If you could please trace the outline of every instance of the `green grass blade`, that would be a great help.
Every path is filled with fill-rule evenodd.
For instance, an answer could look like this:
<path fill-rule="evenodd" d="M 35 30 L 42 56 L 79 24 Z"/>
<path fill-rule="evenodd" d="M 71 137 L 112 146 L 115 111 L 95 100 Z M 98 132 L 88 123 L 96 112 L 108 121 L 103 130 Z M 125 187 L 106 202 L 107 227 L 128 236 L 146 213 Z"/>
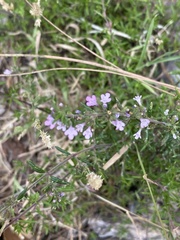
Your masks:
<path fill-rule="evenodd" d="M 156 16 L 152 19 L 152 20 L 147 33 L 147 37 L 143 48 L 142 51 L 139 61 L 137 65 L 136 70 L 142 69 L 141 68 L 141 66 L 146 57 L 146 54 L 147 48 L 150 38 L 151 37 L 154 26 L 154 24 Z"/>

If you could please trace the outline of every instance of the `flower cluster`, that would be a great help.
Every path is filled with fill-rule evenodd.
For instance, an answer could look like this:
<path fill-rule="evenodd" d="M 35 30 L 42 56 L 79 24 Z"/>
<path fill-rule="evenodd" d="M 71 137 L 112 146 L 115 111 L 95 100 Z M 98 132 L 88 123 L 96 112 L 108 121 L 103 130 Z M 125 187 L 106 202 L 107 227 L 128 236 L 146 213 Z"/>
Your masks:
<path fill-rule="evenodd" d="M 137 132 L 132 136 L 136 137 L 134 138 L 137 139 L 141 138 L 141 133 L 142 129 L 148 127 L 149 123 L 150 125 L 150 120 L 145 118 L 141 118 L 140 121 L 140 129 L 137 131 L 139 132 Z"/>
<path fill-rule="evenodd" d="M 140 138 L 141 138 L 141 133 L 142 129 L 148 127 L 149 123 L 150 125 L 150 120 L 146 118 L 140 118 L 140 127 L 138 131 L 139 132 L 137 132 L 132 136 L 134 136 L 136 140 Z M 142 107 L 142 104 L 141 100 L 142 96 L 136 96 L 132 99 L 135 100 L 137 102 L 140 107 Z"/>
<path fill-rule="evenodd" d="M 95 95 L 91 95 L 93 96 L 87 96 L 86 99 L 86 105 L 91 107 L 96 106 L 98 106 L 97 99 Z M 104 108 L 107 108 L 107 102 L 108 104 L 111 100 L 110 93 L 104 93 L 106 94 L 101 94 L 101 98 L 100 101 L 103 105 Z"/>
<path fill-rule="evenodd" d="M 49 114 L 47 117 L 46 121 L 44 122 L 45 126 L 47 126 L 51 129 L 57 128 L 55 129 L 60 130 L 65 133 L 63 134 L 68 137 L 69 140 L 73 140 L 78 134 L 78 133 L 82 133 L 85 139 L 89 140 L 92 137 L 93 133 L 92 127 L 87 125 L 85 122 L 80 123 L 74 126 L 67 126 L 64 124 L 59 120 L 55 121 L 53 114 Z M 106 94 L 101 94 L 100 102 L 103 108 L 107 108 L 108 105 L 107 105 L 111 100 L 110 93 L 104 93 Z M 99 106 L 97 99 L 95 95 L 91 95 L 93 96 L 87 96 L 86 99 L 86 104 L 88 107 L 92 107 Z M 81 112 L 78 110 L 76 110 L 76 114 L 80 114 Z"/>
<path fill-rule="evenodd" d="M 141 138 L 141 133 L 142 129 L 148 127 L 149 123 L 150 125 L 150 120 L 146 118 L 140 118 L 140 128 L 137 133 L 134 134 L 135 139 L 137 139 Z M 116 128 L 116 130 L 123 131 L 125 127 L 125 123 L 123 121 L 119 120 L 118 119 L 120 115 L 119 113 L 116 113 L 116 117 L 117 119 L 113 121 L 111 121 L 111 125 L 112 123 Z M 141 100 L 142 96 L 136 96 L 132 99 L 135 100 L 137 102 L 140 107 L 142 107 L 142 103 Z M 125 115 L 128 119 L 130 116 L 130 115 L 127 111 Z"/>
<path fill-rule="evenodd" d="M 92 129 L 91 127 L 87 127 L 86 130 L 84 130 L 85 124 L 84 122 L 76 125 L 74 127 L 72 126 L 67 127 L 67 126 L 60 121 L 61 120 L 55 121 L 55 120 L 51 114 L 49 114 L 44 124 L 50 128 L 51 129 L 57 128 L 55 129 L 60 130 L 65 133 L 63 134 L 68 137 L 69 140 L 73 140 L 76 135 L 77 137 L 78 133 L 82 133 L 85 138 L 86 139 L 90 139 L 92 136 Z"/>
<path fill-rule="evenodd" d="M 97 113 L 96 118 L 100 119 L 99 117 L 106 113 L 106 121 L 115 127 L 115 130 L 120 131 L 124 131 L 127 124 L 131 119 L 131 112 L 129 111 L 122 112 L 118 111 L 112 113 L 109 109 L 107 111 L 108 105 L 111 101 L 111 97 L 110 93 L 101 94 L 99 100 L 95 95 L 87 96 L 86 99 L 86 105 L 92 109 L 94 108 L 93 114 L 95 112 Z M 59 120 L 56 121 L 53 115 L 54 113 L 48 115 L 46 120 L 44 124 L 51 129 L 55 129 L 63 131 L 64 135 L 68 137 L 69 140 L 73 140 L 77 135 L 81 133 L 85 139 L 89 140 L 93 136 L 92 119 L 94 119 L 92 115 L 83 113 L 79 110 L 75 111 L 76 120 L 82 120 L 73 126 L 73 125 L 68 126 Z M 139 130 L 133 135 L 136 140 L 141 139 L 141 135 L 142 129 L 147 128 L 153 119 L 146 118 L 146 109 L 142 105 L 142 96 L 136 96 L 132 99 L 138 103 L 138 108 L 140 111 L 140 117 L 135 115 L 135 119 L 138 119 L 139 123 Z M 176 139 L 177 135 L 173 132 L 172 133 L 173 138 Z M 167 116 L 169 111 L 168 109 L 163 113 Z M 178 116 L 174 116 L 174 121 L 178 120 Z M 59 106 L 63 106 L 62 102 Z M 137 105 L 133 106 L 137 109 Z"/>

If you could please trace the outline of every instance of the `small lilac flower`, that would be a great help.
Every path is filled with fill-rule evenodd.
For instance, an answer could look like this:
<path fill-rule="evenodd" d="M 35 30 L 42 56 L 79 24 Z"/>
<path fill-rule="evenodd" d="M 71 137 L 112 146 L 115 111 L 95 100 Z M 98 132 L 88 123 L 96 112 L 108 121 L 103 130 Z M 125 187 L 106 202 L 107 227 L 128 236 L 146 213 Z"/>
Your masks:
<path fill-rule="evenodd" d="M 63 192 L 59 193 L 60 198 L 61 197 L 64 197 L 65 196 L 65 192 Z"/>
<path fill-rule="evenodd" d="M 177 136 L 174 132 L 173 135 L 173 139 L 177 139 Z"/>
<path fill-rule="evenodd" d="M 12 73 L 9 69 L 5 69 L 5 72 L 4 70 L 3 74 L 8 75 L 10 75 Z"/>
<path fill-rule="evenodd" d="M 141 128 L 144 128 L 148 126 L 150 122 L 150 120 L 148 119 L 141 118 L 140 121 L 141 122 L 140 125 Z"/>
<path fill-rule="evenodd" d="M 86 138 L 84 139 L 90 139 L 92 136 L 92 131 L 91 127 L 89 127 L 83 132 L 83 136 Z"/>
<path fill-rule="evenodd" d="M 61 101 L 59 104 L 60 107 L 63 107 L 63 103 Z"/>
<path fill-rule="evenodd" d="M 107 103 L 111 101 L 110 94 L 111 93 L 104 93 L 106 94 L 101 94 L 101 100 L 100 101 L 104 104 L 102 105 L 107 107 Z"/>
<path fill-rule="evenodd" d="M 54 122 L 54 117 L 53 119 L 52 115 L 48 115 L 48 116 L 45 122 L 44 121 L 45 126 L 49 126 L 51 128 L 49 129 L 53 129 L 56 125 L 56 122 Z"/>
<path fill-rule="evenodd" d="M 73 140 L 76 135 L 77 137 L 78 133 L 74 127 L 70 126 L 64 133 L 67 137 L 68 135 L 69 140 Z"/>
<path fill-rule="evenodd" d="M 133 135 L 135 138 L 136 139 L 142 138 L 141 137 L 141 133 L 142 129 L 140 128 L 138 132 Z"/>
<path fill-rule="evenodd" d="M 131 116 L 129 112 L 127 111 L 126 110 L 125 116 L 129 118 Z"/>
<path fill-rule="evenodd" d="M 177 115 L 174 115 L 173 117 L 175 121 L 178 121 L 179 119 Z"/>
<path fill-rule="evenodd" d="M 82 112 L 80 110 L 76 110 L 75 112 L 76 114 L 80 114 Z"/>
<path fill-rule="evenodd" d="M 111 125 L 112 123 L 116 128 L 116 130 L 123 131 L 125 126 L 125 123 L 119 120 L 114 120 L 116 121 L 111 121 Z"/>
<path fill-rule="evenodd" d="M 90 96 L 87 96 L 86 99 L 87 102 L 86 103 L 87 106 L 98 106 L 96 96 L 94 95 Z"/>
<path fill-rule="evenodd" d="M 60 121 L 55 122 L 57 123 L 57 130 L 62 130 L 63 132 L 66 131 L 66 126 Z"/>
<path fill-rule="evenodd" d="M 120 113 L 115 113 L 115 118 L 118 119 L 120 115 Z"/>
<path fill-rule="evenodd" d="M 105 102 L 103 105 L 103 108 L 107 108 L 107 104 Z"/>
<path fill-rule="evenodd" d="M 82 123 L 75 126 L 75 127 L 78 133 L 79 132 L 83 132 L 83 129 L 85 125 L 85 123 Z"/>
<path fill-rule="evenodd" d="M 142 106 L 141 101 L 142 96 L 136 96 L 132 99 L 134 100 L 141 106 Z"/>

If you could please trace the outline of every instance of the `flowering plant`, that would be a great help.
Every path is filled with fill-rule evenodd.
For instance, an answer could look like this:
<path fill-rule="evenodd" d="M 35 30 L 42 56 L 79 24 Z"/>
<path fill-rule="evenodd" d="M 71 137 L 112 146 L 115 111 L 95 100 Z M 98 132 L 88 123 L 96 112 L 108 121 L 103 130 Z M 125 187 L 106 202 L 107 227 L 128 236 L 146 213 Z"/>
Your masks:
<path fill-rule="evenodd" d="M 91 239 L 90 233 L 84 233 L 84 224 L 87 231 L 86 222 L 91 222 L 92 211 L 101 217 L 106 203 L 115 209 L 108 213 L 108 219 L 121 219 L 121 226 L 125 217 L 123 228 L 132 230 L 132 224 L 138 232 L 141 227 L 148 236 L 135 237 L 130 235 L 129 239 L 149 238 L 149 226 L 162 230 L 164 237 L 169 240 L 174 230 L 178 230 L 179 216 L 178 206 L 179 202 L 179 105 L 179 80 L 173 81 L 180 75 L 165 73 L 166 66 L 162 67 L 163 71 L 158 78 L 160 64 L 165 64 L 170 60 L 176 61 L 179 57 L 174 50 L 172 36 L 168 36 L 168 25 L 164 26 L 166 19 L 159 16 L 167 16 L 160 7 L 163 1 L 153 4 L 145 4 L 141 1 L 134 3 L 128 0 L 116 5 L 97 1 L 72 1 L 55 1 L 50 5 L 49 1 L 30 2 L 26 0 L 15 6 L 4 1 L 0 4 L 4 10 L 13 13 L 13 18 L 5 16 L 1 23 L 6 30 L 2 35 L 2 53 L 10 45 L 10 53 L 1 54 L 0 104 L 1 138 L 0 150 L 1 154 L 1 174 L 7 173 L 6 177 L 2 176 L 2 184 L 0 184 L 0 193 L 5 195 L 0 204 L 1 233 L 12 225 L 17 233 L 31 231 L 37 240 L 50 238 L 49 232 L 55 230 L 59 235 L 51 238 L 77 239 Z M 112 232 L 120 233 L 120 238 L 124 238 L 120 227 L 117 232 L 113 225 Z M 162 75 L 169 80 L 174 85 L 164 84 Z M 4 37 L 10 28 L 6 26 L 9 19 L 13 29 Z M 133 36 L 121 32 L 127 24 L 127 29 Z M 124 17 L 119 21 L 120 14 L 113 13 L 123 11 Z M 139 22 L 144 22 L 143 31 L 146 26 L 148 30 L 143 32 Z M 24 26 L 20 26 L 21 32 L 17 28 L 21 19 Z M 65 229 L 67 233 L 65 237 L 60 234 Z M 56 27 L 50 19 L 58 21 Z M 28 14 L 22 18 L 28 6 Z M 173 66 L 170 70 L 175 69 L 178 73 L 178 68 Z M 152 16 L 159 11 L 158 17 Z M 131 8 L 131 3 L 133 7 L 133 18 Z M 8 188 L 11 192 L 6 196 Z M 142 227 L 137 225 L 142 221 Z M 165 39 L 165 46 L 161 37 Z M 77 46 L 70 46 L 73 42 Z M 138 9 L 143 9 L 142 14 Z M 57 30 L 61 35 L 57 36 Z M 7 184 L 3 182 L 7 178 Z M 144 14 L 146 9 L 148 14 Z"/>
<path fill-rule="evenodd" d="M 110 93 L 101 94 L 101 98 L 97 100 L 97 97 L 94 95 L 86 97 L 86 106 L 91 108 L 85 108 L 81 110 L 76 110 L 74 114 L 67 116 L 64 112 L 64 117 L 73 118 L 73 121 L 70 120 L 70 126 L 65 125 L 60 119 L 56 120 L 55 112 L 53 112 L 47 116 L 47 118 L 44 123 L 45 126 L 49 127 L 49 129 L 55 129 L 60 130 L 67 136 L 69 140 L 73 140 L 78 134 L 82 134 L 86 140 L 99 136 L 99 132 L 101 132 L 110 128 L 113 132 L 112 125 L 115 126 L 115 130 L 126 133 L 127 135 L 126 129 L 129 123 L 133 121 L 137 126 L 137 121 L 139 121 L 140 128 L 137 132 L 133 134 L 135 140 L 141 138 L 141 133 L 143 129 L 150 127 L 150 123 L 156 124 L 160 124 L 169 128 L 171 126 L 170 131 L 172 132 L 172 136 L 175 140 L 178 136 L 177 125 L 178 120 L 179 120 L 177 116 L 172 116 L 173 119 L 176 119 L 176 125 L 171 125 L 162 121 L 158 121 L 147 116 L 147 110 L 142 104 L 141 96 L 136 96 L 132 99 L 137 102 L 139 106 L 135 105 L 130 108 L 121 109 L 118 107 L 114 108 L 110 107 L 110 103 L 112 99 Z M 167 115 L 167 109 L 164 114 Z M 103 128 L 104 129 L 100 129 L 102 124 Z M 96 135 L 93 137 L 93 133 Z M 72 125 L 74 122 L 74 126 Z"/>

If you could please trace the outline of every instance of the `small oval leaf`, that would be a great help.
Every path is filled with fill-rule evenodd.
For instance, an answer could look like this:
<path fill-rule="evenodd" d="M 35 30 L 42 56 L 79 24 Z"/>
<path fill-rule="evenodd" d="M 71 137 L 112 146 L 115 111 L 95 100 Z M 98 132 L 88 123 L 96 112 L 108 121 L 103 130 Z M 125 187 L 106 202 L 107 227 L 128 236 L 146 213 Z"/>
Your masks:
<path fill-rule="evenodd" d="M 68 184 L 68 182 L 57 177 L 53 176 L 51 176 L 51 181 L 55 183 L 64 184 Z"/>
<path fill-rule="evenodd" d="M 44 170 L 36 165 L 31 161 L 29 159 L 28 164 L 32 169 L 33 170 L 36 172 L 41 173 L 45 173 L 45 170 Z"/>
<path fill-rule="evenodd" d="M 27 188 L 26 188 L 22 191 L 21 191 L 17 198 L 17 200 L 18 200 L 22 199 L 25 195 L 27 191 Z"/>
<path fill-rule="evenodd" d="M 56 149 L 62 153 L 63 153 L 68 156 L 69 154 L 70 156 L 70 153 L 63 149 L 57 146 L 55 146 Z"/>
<path fill-rule="evenodd" d="M 61 192 L 70 192 L 75 190 L 75 189 L 74 185 L 70 184 L 65 186 L 64 186 L 60 188 L 57 189 Z"/>

